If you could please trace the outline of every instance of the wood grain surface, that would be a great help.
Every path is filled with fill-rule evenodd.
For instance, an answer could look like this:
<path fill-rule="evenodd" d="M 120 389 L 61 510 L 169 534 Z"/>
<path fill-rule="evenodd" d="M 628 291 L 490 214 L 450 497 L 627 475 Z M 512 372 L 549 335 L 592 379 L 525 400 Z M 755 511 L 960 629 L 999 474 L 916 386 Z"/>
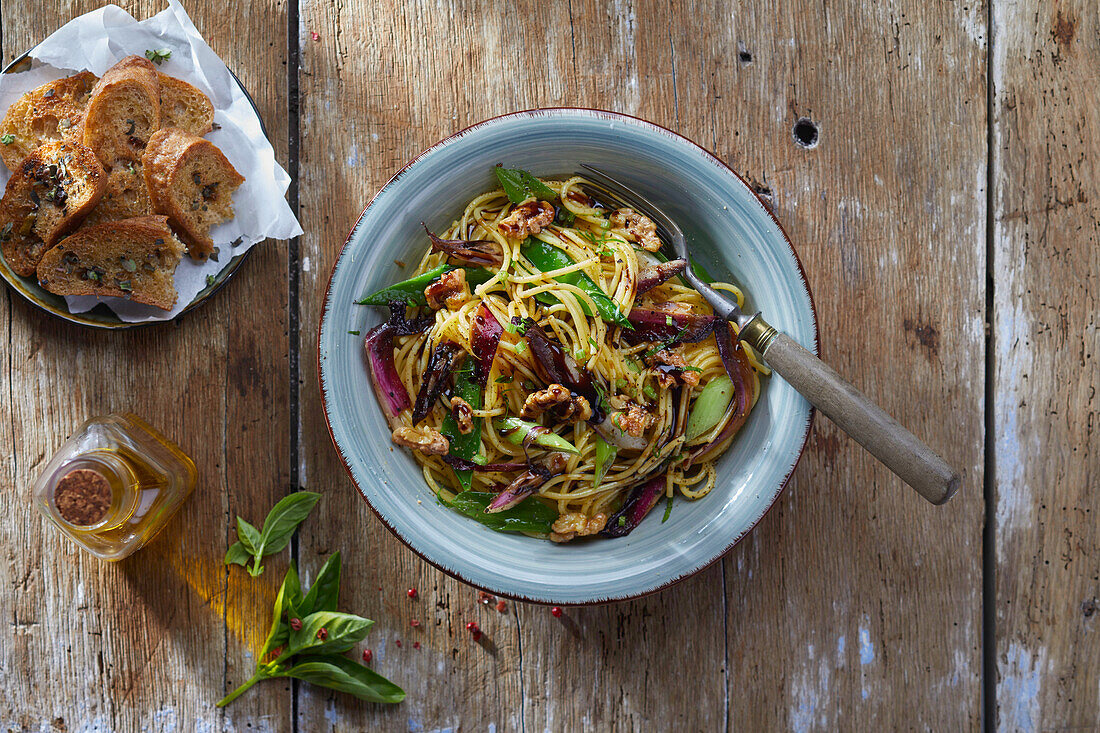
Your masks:
<path fill-rule="evenodd" d="M 1100 65 L 1100 8 L 1088 0 L 1031 7 L 995 4 L 993 165 L 995 173 L 993 243 L 995 391 L 995 514 L 997 703 L 1003 730 L 1049 728 L 1091 730 L 1100 725 L 1100 628 L 1100 532 L 1097 528 L 1100 475 L 1100 397 L 1100 189 L 1097 69 Z"/>
<path fill-rule="evenodd" d="M 1098 7 L 1083 0 L 974 3 L 891 0 L 879 3 L 628 2 L 367 2 L 190 0 L 186 6 L 199 29 L 253 93 L 281 162 L 296 172 L 302 240 L 258 247 L 227 288 L 177 324 L 104 334 L 60 323 L 5 290 L 0 311 L 10 344 L 0 357 L 2 479 L 10 497 L 0 528 L 0 723 L 2 730 L 599 730 L 988 730 L 1091 729 L 1100 721 L 1100 591 L 1096 521 L 1098 330 L 1096 279 L 1100 274 L 1096 68 L 1100 67 Z M 637 601 L 552 614 L 544 607 L 509 602 L 504 614 L 414 556 L 370 513 L 342 469 L 325 427 L 315 374 L 317 325 L 330 269 L 364 203 L 411 157 L 441 138 L 497 113 L 564 104 L 599 107 L 645 117 L 698 141 L 743 174 L 775 211 L 801 255 L 818 308 L 823 358 L 947 458 L 963 475 L 963 490 L 943 508 L 929 506 L 821 417 L 789 488 L 759 526 L 720 563 L 671 589 Z M 200 488 L 156 542 L 123 563 L 106 565 L 80 553 L 47 525 L 24 499 L 40 467 L 71 432 L 90 415 L 130 408 L 187 448 L 200 466 Z M 293 553 L 306 583 L 336 549 L 344 560 L 343 609 L 377 620 L 368 640 L 376 669 L 408 690 L 400 706 L 376 706 L 303 684 L 268 681 L 221 712 L 212 703 L 249 676 L 277 585 Z M 257 523 L 278 498 L 295 487 L 321 491 L 325 498 L 296 541 L 257 581 L 221 565 L 237 513 Z M 49 0 L 41 10 L 0 0 L 5 61 L 98 2 Z M 160 10 L 160 1 L 119 2 L 138 18 Z M 808 148 L 791 132 L 803 117 L 817 136 Z M 479 645 L 463 629 L 472 619 L 487 633 Z"/>

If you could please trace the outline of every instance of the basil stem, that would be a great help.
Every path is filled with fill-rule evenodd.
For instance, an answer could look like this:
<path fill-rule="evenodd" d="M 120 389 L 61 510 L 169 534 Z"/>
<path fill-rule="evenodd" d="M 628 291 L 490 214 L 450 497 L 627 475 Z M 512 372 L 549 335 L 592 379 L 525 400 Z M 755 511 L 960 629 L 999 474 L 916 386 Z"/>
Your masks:
<path fill-rule="evenodd" d="M 595 305 L 599 316 L 606 321 L 633 330 L 633 327 L 614 301 L 583 271 L 575 271 L 554 277 L 556 281 L 577 287 L 589 296 Z M 538 239 L 528 238 L 521 248 L 522 254 L 543 273 L 571 266 L 575 263 L 565 252 Z M 581 307 L 585 315 L 592 316 L 591 310 L 586 301 L 581 301 Z"/>

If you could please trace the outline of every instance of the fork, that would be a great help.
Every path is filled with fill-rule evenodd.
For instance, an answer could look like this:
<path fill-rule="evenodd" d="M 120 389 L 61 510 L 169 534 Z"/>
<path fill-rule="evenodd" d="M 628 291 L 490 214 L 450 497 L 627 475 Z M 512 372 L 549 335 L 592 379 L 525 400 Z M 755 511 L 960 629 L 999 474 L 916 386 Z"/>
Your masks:
<path fill-rule="evenodd" d="M 638 192 L 604 172 L 587 164 L 582 164 L 583 173 L 592 188 L 610 204 L 632 208 L 649 217 L 657 226 L 657 233 L 687 264 L 682 273 L 687 282 L 705 298 L 718 316 L 735 324 L 738 338 L 753 347 L 773 369 L 812 404 L 927 500 L 936 505 L 943 504 L 955 494 L 961 478 L 941 457 L 830 367 L 786 334 L 767 323 L 759 312 L 750 315 L 743 312 L 736 301 L 727 298 L 698 277 L 693 270 L 685 238 L 681 229 L 668 215 Z"/>

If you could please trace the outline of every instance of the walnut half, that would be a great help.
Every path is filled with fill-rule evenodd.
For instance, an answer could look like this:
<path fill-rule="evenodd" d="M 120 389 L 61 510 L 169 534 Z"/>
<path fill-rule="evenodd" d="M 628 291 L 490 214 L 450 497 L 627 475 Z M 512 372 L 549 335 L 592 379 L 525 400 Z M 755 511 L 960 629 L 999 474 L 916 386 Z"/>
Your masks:
<path fill-rule="evenodd" d="M 562 515 L 553 523 L 550 539 L 555 542 L 567 542 L 578 536 L 588 536 L 596 534 L 604 529 L 608 520 L 608 516 L 602 512 L 590 517 L 579 511 Z"/>
<path fill-rule="evenodd" d="M 588 419 L 593 415 L 591 406 L 585 397 L 573 394 L 569 389 L 560 384 L 551 384 L 545 389 L 529 394 L 519 416 L 526 420 L 533 420 L 546 411 L 552 411 L 555 417 L 563 421 L 572 422 L 580 422 Z"/>
<path fill-rule="evenodd" d="M 449 450 L 449 442 L 446 437 L 436 430 L 428 427 L 410 427 L 402 426 L 393 431 L 392 440 L 395 444 L 417 450 L 427 455 L 446 455 Z"/>
<path fill-rule="evenodd" d="M 512 209 L 507 216 L 498 223 L 498 229 L 511 238 L 524 238 L 538 233 L 553 221 L 555 213 L 553 206 L 544 201 L 530 201 L 519 205 Z"/>
<path fill-rule="evenodd" d="M 452 416 L 460 433 L 464 435 L 470 434 L 474 429 L 472 406 L 461 397 L 455 396 L 451 400 L 450 406 Z"/>
<path fill-rule="evenodd" d="M 465 278 L 465 270 L 457 269 L 446 272 L 437 280 L 426 287 L 424 293 L 429 307 L 434 310 L 441 309 L 445 303 L 449 308 L 456 308 L 471 297 Z"/>
<path fill-rule="evenodd" d="M 616 412 L 611 415 L 611 422 L 621 430 L 633 437 L 639 437 L 652 425 L 654 418 L 644 407 L 631 401 L 625 409 Z"/>
<path fill-rule="evenodd" d="M 638 242 L 646 251 L 657 252 L 663 244 L 656 234 L 656 226 L 653 221 L 630 208 L 623 208 L 612 213 L 609 219 L 611 226 L 625 231 L 627 241 Z"/>

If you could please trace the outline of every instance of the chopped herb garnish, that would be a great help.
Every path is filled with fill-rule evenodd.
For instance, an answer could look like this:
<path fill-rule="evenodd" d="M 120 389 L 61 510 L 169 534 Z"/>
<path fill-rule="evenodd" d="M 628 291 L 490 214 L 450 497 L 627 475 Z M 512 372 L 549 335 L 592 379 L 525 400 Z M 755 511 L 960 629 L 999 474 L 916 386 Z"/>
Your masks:
<path fill-rule="evenodd" d="M 128 292 L 132 291 L 131 281 L 117 280 L 118 288 L 124 292 Z"/>
<path fill-rule="evenodd" d="M 674 325 L 674 321 L 671 315 L 666 315 L 666 320 L 665 318 L 666 325 L 670 326 Z"/>
<path fill-rule="evenodd" d="M 0 136 L 0 143 L 7 145 L 12 144 L 15 140 L 14 134 L 6 133 Z"/>
<path fill-rule="evenodd" d="M 582 362 L 587 361 L 588 356 L 586 350 L 580 349 L 574 353 L 574 357 L 578 362 Z"/>
<path fill-rule="evenodd" d="M 347 333 L 351 335 L 360 335 L 360 330 L 349 330 Z"/>
<path fill-rule="evenodd" d="M 516 345 L 516 353 L 526 353 L 528 347 L 525 341 L 519 341 Z"/>
<path fill-rule="evenodd" d="M 646 384 L 643 388 L 643 392 L 645 396 L 651 400 L 657 400 L 657 394 L 652 385 Z"/>
<path fill-rule="evenodd" d="M 127 168 L 128 172 L 134 175 L 137 173 L 134 165 L 133 162 L 127 162 Z"/>
<path fill-rule="evenodd" d="M 121 264 L 124 270 L 131 273 L 136 271 L 137 267 L 136 262 L 132 259 L 127 257 L 121 259 Z"/>
<path fill-rule="evenodd" d="M 668 496 L 665 511 L 662 519 L 662 523 L 666 522 L 669 518 L 671 513 L 673 502 L 673 496 Z"/>
<path fill-rule="evenodd" d="M 205 280 L 207 287 L 212 286 L 216 279 L 215 275 L 209 274 L 211 275 L 207 275 Z"/>
<path fill-rule="evenodd" d="M 625 516 L 620 516 L 618 519 L 618 526 L 621 527 L 625 527 L 627 523 L 627 520 Z"/>
<path fill-rule="evenodd" d="M 158 49 L 154 50 L 150 49 L 145 51 L 145 57 L 160 66 L 165 60 L 171 59 L 172 51 L 168 49 Z"/>
<path fill-rule="evenodd" d="M 694 366 L 686 366 L 682 368 L 682 371 L 689 371 L 698 373 L 702 373 L 703 371 L 702 369 Z"/>
<path fill-rule="evenodd" d="M 494 381 L 499 384 L 507 384 L 513 382 L 514 377 L 511 375 L 502 375 L 497 377 Z"/>
<path fill-rule="evenodd" d="M 597 342 L 590 336 L 588 338 L 588 342 L 593 348 L 593 353 L 597 353 L 599 350 L 599 346 Z"/>
<path fill-rule="evenodd" d="M 644 357 L 647 360 L 653 357 L 654 355 L 680 341 L 687 330 L 686 328 L 682 328 L 676 335 L 660 343 L 656 346 L 645 352 Z"/>

